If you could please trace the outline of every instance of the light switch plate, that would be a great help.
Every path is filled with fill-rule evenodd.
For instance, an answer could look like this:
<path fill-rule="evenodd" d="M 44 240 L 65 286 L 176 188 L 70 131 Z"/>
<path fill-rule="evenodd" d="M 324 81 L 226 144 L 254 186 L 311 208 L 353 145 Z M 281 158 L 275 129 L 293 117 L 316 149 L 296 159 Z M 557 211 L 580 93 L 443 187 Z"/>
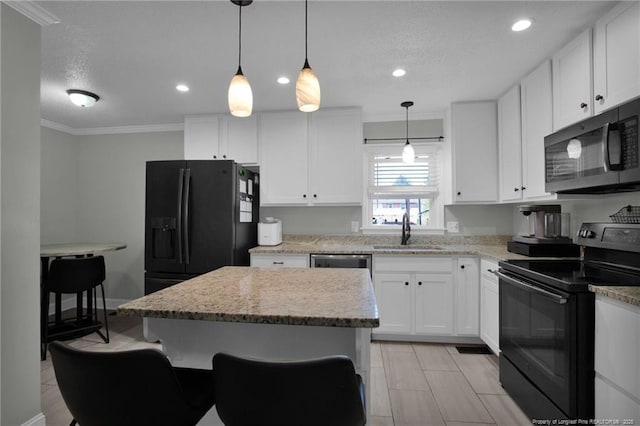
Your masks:
<path fill-rule="evenodd" d="M 459 223 L 456 221 L 448 221 L 447 224 L 447 231 L 451 233 L 458 233 L 459 231 Z"/>

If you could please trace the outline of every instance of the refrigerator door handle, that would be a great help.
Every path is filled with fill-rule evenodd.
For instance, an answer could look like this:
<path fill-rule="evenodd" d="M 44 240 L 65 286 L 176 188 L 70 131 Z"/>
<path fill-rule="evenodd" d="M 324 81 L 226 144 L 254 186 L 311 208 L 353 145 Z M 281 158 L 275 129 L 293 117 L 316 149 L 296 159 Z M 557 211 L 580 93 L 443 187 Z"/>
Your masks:
<path fill-rule="evenodd" d="M 184 169 L 182 167 L 179 171 L 178 184 L 177 207 L 177 243 L 178 263 L 181 264 L 183 263 L 183 227 L 182 229 L 183 212 L 182 210 L 183 202 Z"/>
<path fill-rule="evenodd" d="M 190 181 L 191 169 L 187 168 L 185 171 L 184 184 L 184 195 L 182 199 L 182 218 L 183 238 L 184 254 L 185 264 L 190 264 L 189 237 L 189 210 L 190 188 Z"/>

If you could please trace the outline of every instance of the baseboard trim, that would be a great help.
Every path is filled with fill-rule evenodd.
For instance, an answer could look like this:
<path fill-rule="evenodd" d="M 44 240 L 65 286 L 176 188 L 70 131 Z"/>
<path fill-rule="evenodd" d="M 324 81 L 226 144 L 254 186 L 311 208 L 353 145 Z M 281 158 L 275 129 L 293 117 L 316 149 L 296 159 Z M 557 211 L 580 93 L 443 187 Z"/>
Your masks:
<path fill-rule="evenodd" d="M 464 344 L 485 344 L 479 337 L 469 336 L 440 336 L 418 335 L 402 335 L 379 333 L 372 333 L 372 341 L 387 341 L 410 342 L 439 343 Z"/>
<path fill-rule="evenodd" d="M 23 426 L 46 426 L 46 419 L 43 413 L 41 412 L 26 422 L 21 425 Z"/>

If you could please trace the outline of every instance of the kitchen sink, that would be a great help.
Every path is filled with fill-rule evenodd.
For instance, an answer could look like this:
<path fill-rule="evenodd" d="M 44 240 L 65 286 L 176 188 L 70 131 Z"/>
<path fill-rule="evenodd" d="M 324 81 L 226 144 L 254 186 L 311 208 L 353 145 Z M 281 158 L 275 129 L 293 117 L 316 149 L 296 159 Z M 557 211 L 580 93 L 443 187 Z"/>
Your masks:
<path fill-rule="evenodd" d="M 435 251 L 442 250 L 442 247 L 434 246 L 429 246 L 407 245 L 398 245 L 394 246 L 373 246 L 374 249 L 379 250 L 396 250 L 417 251 Z"/>

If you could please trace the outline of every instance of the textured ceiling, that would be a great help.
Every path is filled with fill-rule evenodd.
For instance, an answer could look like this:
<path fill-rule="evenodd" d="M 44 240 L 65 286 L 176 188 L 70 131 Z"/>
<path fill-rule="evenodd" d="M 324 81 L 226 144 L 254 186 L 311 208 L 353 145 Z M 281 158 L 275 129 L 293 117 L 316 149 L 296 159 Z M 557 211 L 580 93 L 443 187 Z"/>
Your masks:
<path fill-rule="evenodd" d="M 416 117 L 442 113 L 452 101 L 495 99 L 611 7 L 613 2 L 542 1 L 470 1 L 345 1 L 313 0 L 309 2 L 309 61 L 321 81 L 323 107 L 362 106 L 366 121 L 405 118 L 400 102 L 411 99 L 416 103 L 409 113 Z M 238 8 L 229 1 L 74 1 L 66 2 L 42 1 L 37 3 L 60 19 L 60 23 L 42 27 L 42 118 L 74 129 L 182 123 L 185 114 L 227 113 L 227 88 L 237 66 Z M 295 109 L 295 78 L 304 61 L 304 2 L 298 0 L 280 1 L 256 0 L 243 10 L 242 66 L 254 92 L 254 111 Z M 80 109 L 69 102 L 64 91 L 71 88 L 89 90 L 102 96 L 93 108 Z M 521 34 L 509 31 L 514 19 L 524 16 L 533 17 L 535 26 Z M 397 66 L 407 69 L 406 77 L 395 78 L 390 75 Z M 191 89 L 186 95 L 175 90 L 176 83 L 186 83 Z M 276 78 L 284 74 L 292 80 L 288 86 L 277 85 Z"/>

